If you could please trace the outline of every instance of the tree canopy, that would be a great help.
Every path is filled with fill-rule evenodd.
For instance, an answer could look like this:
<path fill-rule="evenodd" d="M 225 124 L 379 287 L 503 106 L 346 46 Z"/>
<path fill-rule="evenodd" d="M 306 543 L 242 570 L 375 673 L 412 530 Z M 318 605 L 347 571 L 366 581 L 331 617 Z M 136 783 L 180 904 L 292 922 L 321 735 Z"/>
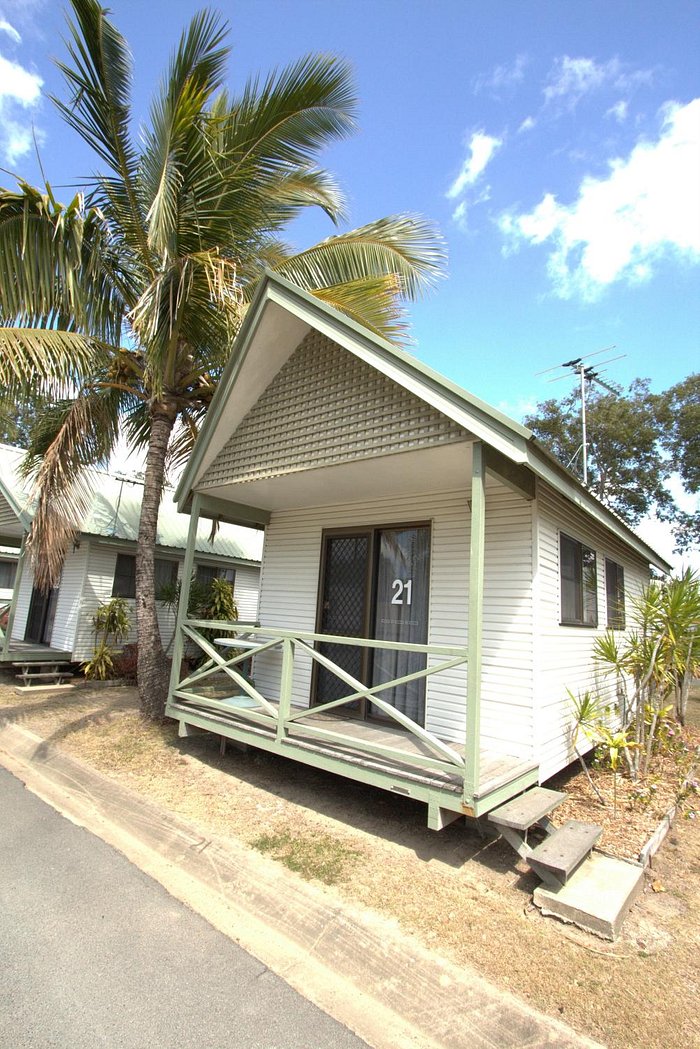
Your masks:
<path fill-rule="evenodd" d="M 675 502 L 667 483 L 672 475 L 677 473 L 688 495 L 700 494 L 700 374 L 693 374 L 660 394 L 652 393 L 649 379 L 637 379 L 619 395 L 589 387 L 586 398 L 586 412 L 588 443 L 588 485 L 599 498 L 633 525 L 650 512 L 672 524 L 678 548 L 683 551 L 700 542 L 700 512 L 686 513 Z M 562 462 L 582 478 L 582 435 L 580 390 L 559 400 L 551 399 L 539 403 L 535 412 L 523 420 Z"/>

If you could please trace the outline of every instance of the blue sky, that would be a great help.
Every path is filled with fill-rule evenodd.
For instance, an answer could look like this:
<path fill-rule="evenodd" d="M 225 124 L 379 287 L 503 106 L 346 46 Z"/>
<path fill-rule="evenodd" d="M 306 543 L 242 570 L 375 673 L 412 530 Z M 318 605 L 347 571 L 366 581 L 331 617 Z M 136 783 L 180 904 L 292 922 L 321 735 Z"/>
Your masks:
<path fill-rule="evenodd" d="M 345 55 L 353 65 L 360 104 L 357 135 L 327 151 L 322 160 L 339 179 L 349 198 L 351 226 L 394 212 L 419 211 L 440 226 L 449 249 L 449 275 L 429 298 L 411 308 L 415 351 L 421 359 L 515 417 L 545 397 L 567 393 L 568 382 L 551 385 L 538 372 L 562 361 L 612 345 L 626 357 L 608 366 L 607 377 L 625 385 L 637 376 L 649 376 L 658 391 L 700 368 L 700 68 L 696 55 L 700 2 L 560 0 L 556 2 L 439 0 L 247 0 L 217 4 L 231 23 L 231 87 L 241 86 L 247 76 L 319 49 Z M 67 186 L 92 170 L 95 162 L 74 134 L 61 124 L 45 94 L 64 90 L 51 58 L 63 55 L 63 5 L 45 0 L 0 0 L 0 163 L 34 182 L 40 178 L 29 133 L 34 124 L 47 177 L 56 186 Z M 136 109 L 145 117 L 148 99 L 184 23 L 200 5 L 180 0 L 114 0 L 111 11 L 134 51 Z M 318 215 L 295 226 L 294 238 L 300 247 L 331 233 L 326 219 Z"/>

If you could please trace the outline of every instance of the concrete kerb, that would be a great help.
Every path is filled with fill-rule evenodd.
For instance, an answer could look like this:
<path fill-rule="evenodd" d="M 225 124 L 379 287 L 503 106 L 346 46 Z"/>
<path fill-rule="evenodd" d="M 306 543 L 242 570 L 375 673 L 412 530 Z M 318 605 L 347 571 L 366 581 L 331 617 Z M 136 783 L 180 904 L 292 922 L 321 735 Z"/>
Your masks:
<path fill-rule="evenodd" d="M 670 830 L 681 808 L 680 801 L 670 807 L 662 817 L 657 827 L 639 853 L 639 863 L 644 867 L 651 866 L 653 858 L 659 850 Z M 698 770 L 693 766 L 685 778 L 680 788 L 678 796 L 681 799 L 686 789 L 698 774 Z"/>
<path fill-rule="evenodd" d="M 538 1049 L 546 1046 L 570 1049 L 599 1045 L 487 983 L 478 973 L 455 966 L 425 948 L 388 919 L 332 900 L 330 894 L 284 870 L 273 861 L 229 840 L 224 842 L 202 835 L 198 829 L 61 752 L 31 732 L 11 723 L 0 727 L 0 761 L 28 787 L 68 818 L 114 846 L 169 891 L 241 945 L 294 987 L 377 1049 Z"/>

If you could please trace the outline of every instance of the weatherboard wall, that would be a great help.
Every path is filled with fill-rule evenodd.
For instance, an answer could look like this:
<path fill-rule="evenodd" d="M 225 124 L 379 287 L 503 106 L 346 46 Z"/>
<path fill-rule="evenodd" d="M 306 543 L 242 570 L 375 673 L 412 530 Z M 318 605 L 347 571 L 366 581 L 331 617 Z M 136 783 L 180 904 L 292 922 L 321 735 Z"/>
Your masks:
<path fill-rule="evenodd" d="M 535 677 L 537 753 L 541 780 L 548 778 L 574 758 L 571 746 L 571 702 L 566 689 L 577 695 L 588 690 L 595 691 L 614 707 L 617 702 L 615 679 L 597 669 L 593 659 L 595 638 L 605 633 L 607 618 L 605 574 L 605 558 L 611 558 L 624 568 L 626 618 L 629 626 L 632 603 L 649 580 L 648 565 L 602 526 L 565 500 L 546 484 L 539 482 L 537 490 L 535 537 L 537 554 L 535 591 L 538 596 L 535 618 L 536 673 Z M 560 623 L 561 594 L 560 589 L 559 538 L 561 532 L 596 551 L 598 627 L 564 626 Z"/>
<path fill-rule="evenodd" d="M 323 529 L 376 526 L 429 521 L 431 526 L 431 556 L 428 643 L 466 646 L 468 634 L 468 598 L 470 519 L 467 491 L 452 491 L 319 508 L 274 512 L 267 528 L 261 580 L 260 619 L 262 626 L 315 631 Z M 482 718 L 482 746 L 514 756 L 530 756 L 533 751 L 532 690 L 532 615 L 531 504 L 490 479 L 487 491 L 487 524 L 484 620 Z M 428 679 L 426 694 L 426 727 L 444 740 L 464 743 L 467 687 L 466 667 L 459 667 Z M 280 659 L 278 651 L 257 656 L 254 667 L 255 687 L 272 699 L 279 697 Z M 294 705 L 308 706 L 311 687 L 311 661 L 297 654 L 292 693 Z"/>
<path fill-rule="evenodd" d="M 77 633 L 80 626 L 84 583 L 88 569 L 90 550 L 90 543 L 83 540 L 77 548 L 67 554 L 61 576 L 50 644 L 56 649 L 73 652 Z"/>

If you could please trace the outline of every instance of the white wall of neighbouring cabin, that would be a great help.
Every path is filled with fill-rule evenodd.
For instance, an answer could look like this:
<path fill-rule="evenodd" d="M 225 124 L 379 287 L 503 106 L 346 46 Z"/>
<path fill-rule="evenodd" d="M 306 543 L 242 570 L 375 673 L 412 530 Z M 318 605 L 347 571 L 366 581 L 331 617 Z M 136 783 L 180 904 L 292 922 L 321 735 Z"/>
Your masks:
<path fill-rule="evenodd" d="M 649 565 L 606 529 L 560 496 L 544 482 L 538 482 L 534 533 L 537 556 L 535 579 L 536 604 L 535 627 L 535 678 L 537 757 L 540 763 L 540 779 L 544 781 L 575 758 L 570 744 L 571 704 L 566 689 L 578 694 L 593 689 L 613 706 L 617 700 L 615 680 L 598 671 L 592 657 L 595 639 L 605 632 L 607 623 L 605 559 L 610 558 L 624 568 L 626 619 L 628 630 L 632 603 L 641 593 L 649 578 Z M 560 593 L 559 538 L 561 532 L 596 551 L 598 627 L 560 625 Z"/>
<path fill-rule="evenodd" d="M 111 600 L 117 553 L 134 553 L 134 548 L 90 542 L 91 551 L 82 598 L 82 612 L 76 638 L 74 654 L 76 659 L 88 659 L 92 655 L 94 644 L 92 617 L 99 604 Z M 254 565 L 234 565 L 235 571 L 234 596 L 237 602 L 240 620 L 256 621 L 260 569 Z M 177 610 L 158 603 L 158 619 L 162 642 L 167 647 L 171 642 L 176 622 Z M 178 580 L 182 577 L 183 551 L 160 550 L 157 555 L 160 559 L 177 561 Z M 135 600 L 126 599 L 131 621 L 131 628 L 125 643 L 136 642 Z M 223 557 L 217 564 L 229 564 Z"/>
<path fill-rule="evenodd" d="M 120 552 L 133 554 L 134 546 L 102 543 L 98 540 L 82 537 L 80 545 L 68 553 L 64 564 L 50 643 L 52 647 L 71 652 L 75 661 L 88 660 L 92 656 L 95 643 L 92 618 L 99 605 L 111 599 L 117 556 Z M 257 620 L 260 570 L 257 565 L 234 565 L 236 571 L 234 594 L 238 606 L 240 619 L 250 621 Z M 24 639 L 33 586 L 33 574 L 27 556 L 19 589 L 12 637 L 15 641 Z M 176 620 L 176 611 L 158 604 L 158 617 L 163 643 L 166 647 L 171 642 Z M 125 643 L 136 641 L 135 603 L 133 599 L 126 599 L 131 621 L 131 628 Z M 159 552 L 159 557 L 176 561 L 178 566 L 178 580 L 182 574 L 183 554 L 180 550 Z M 222 558 L 220 564 L 229 564 Z"/>
<path fill-rule="evenodd" d="M 267 528 L 261 580 L 260 617 L 261 625 L 314 632 L 323 529 L 431 522 L 431 552 L 428 643 L 466 646 L 468 633 L 468 598 L 470 515 L 466 490 L 306 509 L 274 512 Z M 489 477 L 487 495 L 482 710 L 482 746 L 501 753 L 527 757 L 533 753 L 532 682 L 532 609 L 531 504 Z M 466 666 L 428 678 L 426 694 L 426 728 L 447 741 L 465 741 Z M 257 656 L 254 665 L 256 688 L 274 700 L 279 695 L 280 653 L 276 651 Z M 309 704 L 311 677 L 310 661 L 297 652 L 293 685 L 293 702 L 301 707 Z"/>
<path fill-rule="evenodd" d="M 52 647 L 71 652 L 80 615 L 81 592 L 86 570 L 89 543 L 84 542 L 67 553 L 62 572 L 51 637 L 49 643 Z M 24 560 L 22 574 L 17 595 L 17 602 L 12 634 L 12 640 L 24 640 L 34 584 L 34 578 L 29 553 Z"/>

